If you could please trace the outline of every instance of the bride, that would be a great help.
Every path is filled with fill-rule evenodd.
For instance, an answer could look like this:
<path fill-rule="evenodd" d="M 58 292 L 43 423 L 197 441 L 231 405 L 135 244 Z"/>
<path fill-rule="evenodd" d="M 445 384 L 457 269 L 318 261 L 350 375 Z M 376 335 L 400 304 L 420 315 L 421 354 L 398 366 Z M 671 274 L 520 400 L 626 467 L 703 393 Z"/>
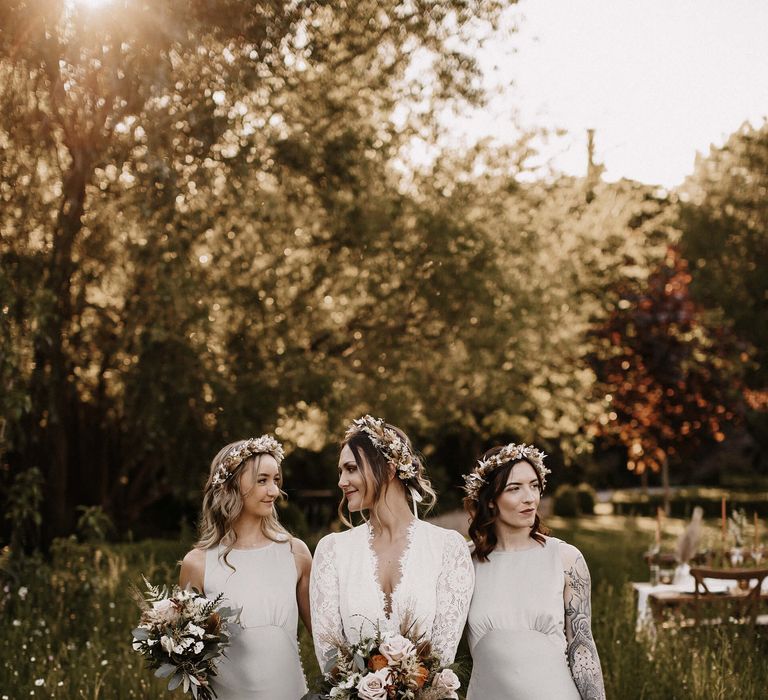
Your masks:
<path fill-rule="evenodd" d="M 339 509 L 340 518 L 352 529 L 325 536 L 316 547 L 310 585 L 310 603 L 315 651 L 322 669 L 335 654 L 334 641 L 357 642 L 360 638 L 374 636 L 376 624 L 383 633 L 399 633 L 401 621 L 414 621 L 413 630 L 431 639 L 433 649 L 444 665 L 452 664 L 466 618 L 474 584 L 474 572 L 468 547 L 460 534 L 418 520 L 418 503 L 430 508 L 436 499 L 421 461 L 414 453 L 409 440 L 403 431 L 376 418 L 367 415 L 354 421 L 345 435 L 339 460 L 339 486 L 343 493 Z M 343 511 L 345 502 L 350 512 L 367 513 L 366 522 L 353 528 Z"/>

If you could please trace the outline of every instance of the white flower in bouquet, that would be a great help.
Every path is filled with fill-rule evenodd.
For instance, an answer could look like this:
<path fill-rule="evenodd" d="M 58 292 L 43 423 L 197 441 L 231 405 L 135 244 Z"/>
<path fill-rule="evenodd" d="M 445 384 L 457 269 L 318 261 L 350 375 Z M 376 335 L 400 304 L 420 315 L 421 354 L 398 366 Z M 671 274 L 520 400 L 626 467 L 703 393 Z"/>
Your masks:
<path fill-rule="evenodd" d="M 458 700 L 458 696 L 456 692 L 459 688 L 461 684 L 457 676 L 453 670 L 449 669 L 442 669 L 435 677 L 432 682 L 432 689 L 435 691 L 445 691 L 446 694 L 439 696 L 445 700 Z"/>
<path fill-rule="evenodd" d="M 398 664 L 407 658 L 415 654 L 416 648 L 414 644 L 408 639 L 401 635 L 393 635 L 385 638 L 379 646 L 379 651 L 387 660 L 389 664 Z"/>
<path fill-rule="evenodd" d="M 132 649 L 143 655 L 149 667 L 155 671 L 155 676 L 169 679 L 168 690 L 182 688 L 183 692 L 190 692 L 196 700 L 210 700 L 216 695 L 210 685 L 210 678 L 216 675 L 216 663 L 224 652 L 239 622 L 239 610 L 233 610 L 222 604 L 222 595 L 211 601 L 196 590 L 153 586 L 145 579 L 147 591 L 142 593 L 135 588 L 134 595 L 142 610 L 140 623 L 133 631 Z"/>
<path fill-rule="evenodd" d="M 386 667 L 374 672 L 364 675 L 360 680 L 356 686 L 360 700 L 386 700 L 388 695 L 388 686 L 390 679 L 390 670 Z"/>
<path fill-rule="evenodd" d="M 362 637 L 356 644 L 341 640 L 334 641 L 337 651 L 336 657 L 330 660 L 325 668 L 326 696 L 335 700 L 458 700 L 456 691 L 460 686 L 459 680 L 453 671 L 441 667 L 439 658 L 434 652 L 428 638 L 418 633 L 412 621 L 401 624 L 401 634 L 382 635 L 377 625 L 375 634 L 371 637 Z"/>

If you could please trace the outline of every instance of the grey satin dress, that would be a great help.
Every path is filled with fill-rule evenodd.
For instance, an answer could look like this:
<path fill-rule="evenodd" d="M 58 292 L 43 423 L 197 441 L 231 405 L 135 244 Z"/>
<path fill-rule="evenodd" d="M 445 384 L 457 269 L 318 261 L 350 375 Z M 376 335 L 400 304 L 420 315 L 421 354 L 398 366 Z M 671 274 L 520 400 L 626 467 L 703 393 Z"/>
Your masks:
<path fill-rule="evenodd" d="M 219 556 L 223 551 L 222 545 L 207 550 L 204 583 L 206 596 L 211 598 L 222 592 L 232 607 L 242 607 L 241 620 L 244 629 L 235 636 L 223 659 L 219 662 L 213 684 L 219 700 L 299 700 L 307 691 L 299 654 L 297 638 L 298 608 L 296 597 L 297 572 L 289 541 L 272 543 L 259 549 L 231 550 L 227 560 L 236 567 L 234 572 Z"/>
<path fill-rule="evenodd" d="M 557 538 L 547 538 L 546 543 L 527 550 L 507 552 L 493 551 L 486 562 L 475 562 L 476 583 L 468 617 L 468 641 L 473 660 L 473 669 L 468 689 L 467 700 L 580 700 L 580 695 L 574 683 L 566 659 L 566 640 L 564 630 L 564 573 Z"/>

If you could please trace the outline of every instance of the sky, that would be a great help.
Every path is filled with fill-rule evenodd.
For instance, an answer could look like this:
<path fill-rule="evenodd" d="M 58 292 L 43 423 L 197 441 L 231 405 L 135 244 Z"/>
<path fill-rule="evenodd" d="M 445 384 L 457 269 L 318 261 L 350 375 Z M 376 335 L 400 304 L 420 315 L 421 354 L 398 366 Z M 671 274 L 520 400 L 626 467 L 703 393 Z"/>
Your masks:
<path fill-rule="evenodd" d="M 567 134 L 540 144 L 543 156 L 561 171 L 583 175 L 586 163 L 586 129 L 595 128 L 596 159 L 604 164 L 607 181 L 625 177 L 670 188 L 678 184 L 692 171 L 697 151 L 707 153 L 712 143 L 719 145 L 746 120 L 758 127 L 768 115 L 768 0 L 523 0 L 505 14 L 501 28 L 487 37 L 477 56 L 492 98 L 484 109 L 449 118 L 450 139 L 455 146 L 490 136 L 503 142 L 516 139 L 515 125 L 566 129 Z"/>

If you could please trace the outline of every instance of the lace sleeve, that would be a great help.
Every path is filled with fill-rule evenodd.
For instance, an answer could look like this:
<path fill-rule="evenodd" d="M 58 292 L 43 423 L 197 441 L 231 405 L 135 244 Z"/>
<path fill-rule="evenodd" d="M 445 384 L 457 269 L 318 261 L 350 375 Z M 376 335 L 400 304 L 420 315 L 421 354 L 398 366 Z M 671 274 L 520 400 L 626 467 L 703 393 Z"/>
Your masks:
<path fill-rule="evenodd" d="M 466 620 L 474 586 L 474 571 L 468 546 L 460 533 L 451 532 L 444 546 L 441 570 L 437 582 L 437 608 L 434 620 L 431 637 L 433 648 L 443 664 L 448 665 L 453 662 Z"/>
<path fill-rule="evenodd" d="M 312 631 L 315 651 L 321 671 L 325 670 L 326 661 L 334 654 L 333 640 L 343 640 L 343 632 L 339 604 L 339 593 L 338 578 L 335 562 L 335 544 L 332 536 L 328 535 L 318 543 L 314 556 L 310 582 L 310 604 L 312 623 Z"/>

